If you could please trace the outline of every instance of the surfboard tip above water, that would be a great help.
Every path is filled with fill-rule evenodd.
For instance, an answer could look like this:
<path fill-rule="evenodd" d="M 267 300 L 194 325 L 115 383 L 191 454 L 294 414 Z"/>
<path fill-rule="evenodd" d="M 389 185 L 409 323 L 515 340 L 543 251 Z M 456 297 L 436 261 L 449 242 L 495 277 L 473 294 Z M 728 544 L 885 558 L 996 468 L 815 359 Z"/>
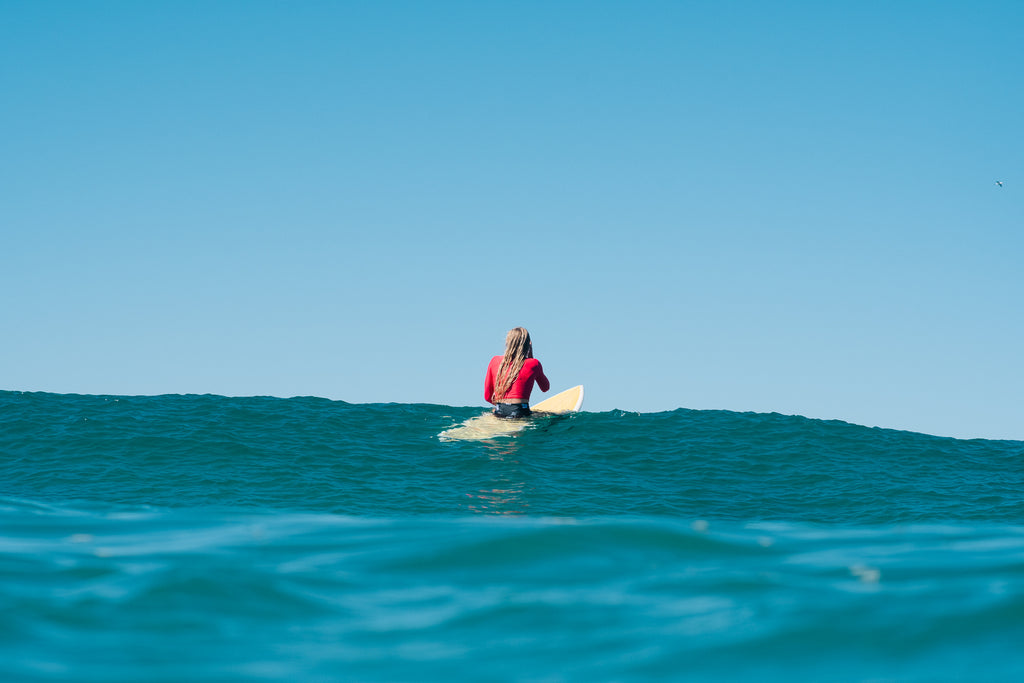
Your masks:
<path fill-rule="evenodd" d="M 538 403 L 531 408 L 532 411 L 556 414 L 561 414 L 573 412 L 578 412 L 582 406 L 584 395 L 584 389 L 583 385 L 578 385 L 554 395 Z"/>

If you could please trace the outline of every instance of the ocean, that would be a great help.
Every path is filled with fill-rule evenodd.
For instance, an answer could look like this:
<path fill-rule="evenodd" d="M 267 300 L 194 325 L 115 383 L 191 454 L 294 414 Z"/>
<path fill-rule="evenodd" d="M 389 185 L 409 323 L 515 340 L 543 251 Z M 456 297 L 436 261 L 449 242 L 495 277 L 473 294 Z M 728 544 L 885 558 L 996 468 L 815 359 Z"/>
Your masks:
<path fill-rule="evenodd" d="M 325 399 L 178 395 L 143 397 L 0 392 L 0 681 L 1024 681 L 1024 442 L 954 439 L 783 415 L 689 410 L 644 414 L 616 411 L 537 419 L 515 436 L 484 441 L 444 441 L 437 434 L 483 412 L 485 408 L 398 404 L 353 404 Z"/>

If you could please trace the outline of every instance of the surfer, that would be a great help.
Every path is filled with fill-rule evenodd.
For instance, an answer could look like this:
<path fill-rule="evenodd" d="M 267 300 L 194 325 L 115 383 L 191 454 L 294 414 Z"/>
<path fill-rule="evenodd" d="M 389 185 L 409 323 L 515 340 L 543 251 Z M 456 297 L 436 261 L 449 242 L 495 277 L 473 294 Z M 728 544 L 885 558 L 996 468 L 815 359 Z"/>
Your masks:
<path fill-rule="evenodd" d="M 521 327 L 515 327 L 507 333 L 504 355 L 494 356 L 489 363 L 485 379 L 485 401 L 494 404 L 494 415 L 504 418 L 522 418 L 530 415 L 529 400 L 535 382 L 544 393 L 550 389 L 549 379 L 544 375 L 541 363 L 533 357 L 532 341 L 527 330 Z"/>

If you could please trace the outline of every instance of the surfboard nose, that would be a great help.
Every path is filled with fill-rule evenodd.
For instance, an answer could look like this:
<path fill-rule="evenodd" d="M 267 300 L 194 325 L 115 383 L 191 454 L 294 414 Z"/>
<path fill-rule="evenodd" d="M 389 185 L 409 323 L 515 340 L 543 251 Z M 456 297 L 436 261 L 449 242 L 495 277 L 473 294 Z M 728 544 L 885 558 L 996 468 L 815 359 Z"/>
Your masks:
<path fill-rule="evenodd" d="M 584 389 L 583 385 L 579 385 L 561 392 L 534 405 L 531 409 L 536 412 L 542 412 L 559 414 L 579 411 L 583 403 Z"/>

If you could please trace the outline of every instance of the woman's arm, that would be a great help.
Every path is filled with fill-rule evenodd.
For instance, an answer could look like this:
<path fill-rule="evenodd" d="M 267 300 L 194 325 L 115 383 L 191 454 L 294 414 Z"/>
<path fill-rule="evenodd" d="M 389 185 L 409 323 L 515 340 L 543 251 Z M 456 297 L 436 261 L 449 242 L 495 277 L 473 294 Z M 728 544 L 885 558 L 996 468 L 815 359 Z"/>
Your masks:
<path fill-rule="evenodd" d="M 492 372 L 494 364 L 493 362 L 489 363 L 485 378 L 484 393 L 485 401 L 489 403 L 493 403 L 493 396 L 495 387 L 494 384 L 494 373 Z"/>
<path fill-rule="evenodd" d="M 535 376 L 537 384 L 542 392 L 547 392 L 550 388 L 550 383 L 547 377 L 545 375 L 541 363 L 537 361 Z"/>

